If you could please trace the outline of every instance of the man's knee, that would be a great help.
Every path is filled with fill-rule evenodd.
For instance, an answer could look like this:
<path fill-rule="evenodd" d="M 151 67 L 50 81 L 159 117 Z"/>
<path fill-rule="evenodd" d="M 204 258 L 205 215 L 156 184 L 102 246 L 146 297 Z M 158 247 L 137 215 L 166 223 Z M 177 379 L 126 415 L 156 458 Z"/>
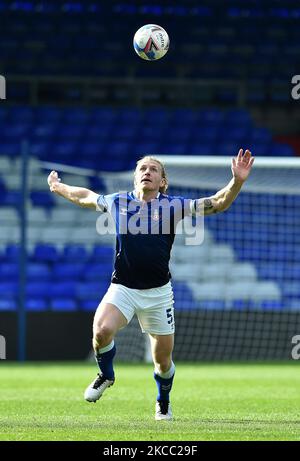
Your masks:
<path fill-rule="evenodd" d="M 93 342 L 94 349 L 98 349 L 99 348 L 104 347 L 112 340 L 114 335 L 114 331 L 113 328 L 107 325 L 103 324 L 104 325 L 97 325 L 94 327 Z"/>
<path fill-rule="evenodd" d="M 154 361 L 155 367 L 159 373 L 166 373 L 170 369 L 172 362 L 172 354 L 174 342 L 174 337 L 170 335 L 171 336 L 159 336 L 151 335 L 151 341 L 153 361 Z"/>
<path fill-rule="evenodd" d="M 164 356 L 166 355 L 157 354 L 156 355 L 154 358 L 155 366 L 158 372 L 161 373 L 166 373 L 170 368 L 172 363 L 172 359 L 170 355 Z"/>
<path fill-rule="evenodd" d="M 170 362 L 161 363 L 157 363 L 155 364 L 155 368 L 159 374 L 163 374 L 168 372 L 170 370 L 172 361 L 168 361 Z"/>

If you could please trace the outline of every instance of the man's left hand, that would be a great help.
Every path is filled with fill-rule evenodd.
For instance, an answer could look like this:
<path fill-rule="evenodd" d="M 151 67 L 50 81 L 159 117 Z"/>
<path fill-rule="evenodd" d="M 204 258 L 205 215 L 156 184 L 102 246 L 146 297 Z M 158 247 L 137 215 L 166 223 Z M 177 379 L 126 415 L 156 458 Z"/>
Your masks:
<path fill-rule="evenodd" d="M 254 162 L 254 157 L 252 157 L 251 152 L 247 149 L 244 154 L 242 149 L 240 149 L 236 158 L 234 158 L 233 157 L 231 166 L 233 177 L 238 180 L 242 182 L 244 182 L 248 177 L 250 173 L 252 166 Z"/>

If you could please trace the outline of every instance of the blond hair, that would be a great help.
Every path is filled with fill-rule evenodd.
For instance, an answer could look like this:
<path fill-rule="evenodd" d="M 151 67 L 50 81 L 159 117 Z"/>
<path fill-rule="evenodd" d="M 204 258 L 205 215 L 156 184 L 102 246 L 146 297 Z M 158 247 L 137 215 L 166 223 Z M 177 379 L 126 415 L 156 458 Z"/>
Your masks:
<path fill-rule="evenodd" d="M 135 177 L 136 171 L 137 169 L 142 162 L 146 160 L 147 161 L 153 161 L 157 163 L 160 166 L 161 170 L 162 179 L 164 179 L 164 185 L 159 188 L 159 192 L 161 193 L 165 193 L 168 187 L 168 181 L 165 168 L 163 163 L 155 157 L 146 155 L 137 161 L 135 170 L 134 175 Z"/>

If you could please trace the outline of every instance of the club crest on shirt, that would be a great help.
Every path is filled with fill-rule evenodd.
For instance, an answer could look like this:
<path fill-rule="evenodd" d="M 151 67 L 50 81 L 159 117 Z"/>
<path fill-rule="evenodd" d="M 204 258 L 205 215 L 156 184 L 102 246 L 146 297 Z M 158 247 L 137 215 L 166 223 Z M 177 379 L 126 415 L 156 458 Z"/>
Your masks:
<path fill-rule="evenodd" d="M 154 221 L 158 221 L 159 219 L 159 213 L 158 209 L 155 209 L 153 212 L 153 217 L 152 217 Z"/>

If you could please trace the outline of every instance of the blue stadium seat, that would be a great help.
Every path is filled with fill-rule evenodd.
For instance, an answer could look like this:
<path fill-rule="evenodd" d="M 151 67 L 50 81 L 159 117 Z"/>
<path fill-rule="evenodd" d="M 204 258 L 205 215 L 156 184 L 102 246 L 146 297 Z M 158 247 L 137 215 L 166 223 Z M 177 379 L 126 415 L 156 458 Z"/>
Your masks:
<path fill-rule="evenodd" d="M 170 120 L 169 118 L 170 126 L 174 127 L 175 126 L 179 125 L 177 126 L 183 126 L 185 125 L 189 127 L 196 125 L 195 127 L 196 129 L 197 125 L 196 126 L 198 115 L 196 111 L 189 109 L 174 109 L 170 114 Z"/>
<path fill-rule="evenodd" d="M 1 299 L 15 299 L 18 294 L 18 285 L 17 281 L 13 281 L 9 282 L 0 282 L 0 287 Z"/>
<path fill-rule="evenodd" d="M 299 281 L 287 281 L 282 284 L 282 288 L 283 294 L 285 297 L 292 298 L 299 298 L 300 300 L 300 284 L 297 282 Z"/>
<path fill-rule="evenodd" d="M 98 306 L 100 301 L 101 301 L 100 298 L 96 298 L 94 299 L 88 299 L 90 300 L 81 299 L 80 304 L 80 309 L 86 311 L 94 311 L 96 310 Z"/>
<path fill-rule="evenodd" d="M 282 278 L 288 280 L 288 279 L 293 280 L 300 280 L 300 265 L 299 263 L 295 263 L 291 264 L 286 262 L 283 267 L 281 273 Z M 276 266 L 278 270 L 279 273 L 280 271 L 280 266 L 278 267 L 277 263 Z M 296 261 L 300 261 L 298 260 L 296 255 L 295 259 Z M 299 251 L 298 254 L 299 256 Z"/>
<path fill-rule="evenodd" d="M 114 125 L 112 123 L 108 122 L 103 122 L 105 123 L 95 123 L 87 127 L 85 133 L 86 131 L 86 138 L 89 142 L 93 142 L 102 141 L 109 139 L 114 129 Z"/>
<path fill-rule="evenodd" d="M 42 141 L 38 139 L 31 142 L 29 146 L 30 154 L 35 157 L 37 157 L 42 160 L 46 160 L 49 159 L 50 154 L 53 149 L 52 142 L 50 142 L 50 140 L 45 137 Z"/>
<path fill-rule="evenodd" d="M 111 108 L 95 108 L 94 110 L 93 108 L 91 115 L 91 119 L 100 123 L 100 124 L 104 122 L 114 122 L 117 118 L 118 115 L 116 110 Z"/>
<path fill-rule="evenodd" d="M 231 127 L 223 127 L 219 132 L 219 139 L 221 139 L 221 142 L 224 141 L 226 142 L 229 141 L 233 143 L 236 142 L 240 142 L 240 143 L 245 141 L 248 139 L 249 129 L 247 126 L 233 126 Z"/>
<path fill-rule="evenodd" d="M 231 304 L 230 308 L 234 310 L 240 311 L 245 310 L 249 310 L 247 309 L 251 308 L 251 301 L 242 299 L 233 299 L 232 301 L 231 299 Z"/>
<path fill-rule="evenodd" d="M 139 130 L 137 126 L 124 124 L 123 126 L 119 126 L 118 129 L 114 129 L 114 139 L 120 140 L 133 141 L 135 137 L 139 137 Z"/>
<path fill-rule="evenodd" d="M 20 191 L 12 190 L 7 190 L 4 194 L 4 196 L 1 196 L 0 199 L 0 204 L 7 206 L 12 206 L 16 207 L 19 206 L 22 199 L 22 194 Z"/>
<path fill-rule="evenodd" d="M 19 274 L 19 265 L 16 263 L 2 263 L 0 266 L 0 281 L 6 282 L 7 281 L 8 282 L 12 280 L 16 280 L 18 278 Z"/>
<path fill-rule="evenodd" d="M 38 299 L 45 299 L 49 297 L 53 291 L 54 286 L 52 283 L 48 282 L 28 282 L 26 286 L 26 294 L 27 298 Z"/>
<path fill-rule="evenodd" d="M 51 207 L 54 205 L 54 200 L 50 192 L 36 191 L 32 191 L 30 194 L 31 201 L 34 206 Z"/>
<path fill-rule="evenodd" d="M 12 245 L 7 245 L 5 249 L 5 258 L 7 261 L 8 262 L 17 262 L 19 261 L 20 253 L 20 247 L 19 245 L 11 244 Z"/>
<path fill-rule="evenodd" d="M 185 143 L 190 139 L 191 135 L 191 128 L 188 126 L 183 126 L 179 127 L 176 127 L 176 129 L 170 131 L 170 132 L 167 137 L 169 143 L 177 142 L 180 143 Z"/>
<path fill-rule="evenodd" d="M 103 261 L 100 263 L 91 263 L 87 264 L 84 271 L 83 278 L 88 281 L 103 281 L 107 282 L 110 280 L 112 271 L 112 264 L 111 260 L 110 262 Z"/>
<path fill-rule="evenodd" d="M 113 263 L 112 262 L 113 260 L 114 250 L 112 247 L 100 246 L 94 246 L 91 255 L 90 260 L 94 262 L 100 262 L 100 263 L 105 261 Z"/>
<path fill-rule="evenodd" d="M 197 302 L 193 299 L 187 299 L 181 298 L 183 299 L 178 299 L 178 295 L 177 298 L 175 298 L 174 306 L 177 312 L 178 311 L 186 311 L 197 310 L 199 307 L 199 303 Z"/>
<path fill-rule="evenodd" d="M 98 177 L 91 177 L 90 179 L 89 177 L 90 185 L 90 189 L 98 192 L 99 193 L 103 193 L 103 194 L 107 193 L 106 188 L 105 181 Z"/>
<path fill-rule="evenodd" d="M 281 280 L 284 276 L 288 268 L 286 264 L 279 261 L 276 262 L 278 263 L 270 262 L 266 262 L 260 263 L 256 265 L 257 267 L 259 277 L 263 279 L 270 280 L 277 280 L 275 279 Z"/>
<path fill-rule="evenodd" d="M 268 310 L 275 311 L 281 311 L 284 309 L 284 305 L 283 301 L 279 300 L 264 300 L 260 302 L 260 306 L 259 307 L 263 310 L 265 310 L 270 311 Z"/>
<path fill-rule="evenodd" d="M 81 108 L 76 109 L 75 107 L 64 112 L 63 122 L 69 124 L 71 124 L 71 127 L 75 127 L 79 128 L 83 125 L 88 123 L 89 122 L 91 117 L 91 113 L 88 111 Z"/>
<path fill-rule="evenodd" d="M 122 108 L 118 109 L 117 116 L 118 121 L 124 122 L 130 125 L 138 123 L 141 119 L 143 114 L 143 111 L 137 108 L 133 107 L 124 107 L 126 108 Z"/>
<path fill-rule="evenodd" d="M 273 244 L 271 243 L 268 248 L 269 253 L 272 259 L 273 260 L 286 262 L 291 263 L 295 263 L 299 262 L 300 250 L 300 249 L 299 245 L 297 245 L 293 244 L 289 245 L 286 243 L 282 243 L 278 242 L 277 244 Z M 284 235 L 284 239 L 286 242 L 285 233 Z"/>
<path fill-rule="evenodd" d="M 296 299 L 289 299 L 285 300 L 285 306 L 288 310 L 295 311 L 299 312 L 300 310 L 300 299 L 298 298 L 294 298 Z"/>
<path fill-rule="evenodd" d="M 83 125 L 77 126 L 79 125 L 65 125 L 58 129 L 56 134 L 57 136 L 62 142 L 58 145 L 57 150 L 58 154 L 60 154 L 59 148 L 62 146 L 64 155 L 66 152 L 66 145 L 68 148 L 68 155 L 71 151 L 71 154 L 73 154 L 77 147 L 76 143 L 74 148 L 74 142 L 70 143 L 67 142 L 67 140 L 77 141 L 86 136 L 86 127 Z"/>
<path fill-rule="evenodd" d="M 51 310 L 56 311 L 64 311 L 69 312 L 78 310 L 77 309 L 77 305 L 76 301 L 72 298 L 56 298 L 51 300 L 50 307 L 51 305 Z"/>
<path fill-rule="evenodd" d="M 182 282 L 173 281 L 172 283 L 174 295 L 175 305 L 176 310 L 193 310 L 198 308 L 199 307 L 199 303 L 195 301 L 191 290 L 187 285 L 186 283 Z"/>
<path fill-rule="evenodd" d="M 48 305 L 47 301 L 43 298 L 27 298 L 25 305 L 27 311 L 45 311 L 48 309 Z"/>
<path fill-rule="evenodd" d="M 58 298 L 63 299 L 70 299 L 75 298 L 75 294 L 77 289 L 77 283 L 75 282 L 71 282 L 65 281 L 67 282 L 57 282 L 53 284 L 52 285 L 51 292 L 49 292 L 48 296 L 52 299 Z"/>
<path fill-rule="evenodd" d="M 272 143 L 269 150 L 273 156 L 287 156 L 285 157 L 293 156 L 294 154 L 294 149 L 292 146 L 285 144 Z"/>
<path fill-rule="evenodd" d="M 32 126 L 31 136 L 32 142 L 37 144 L 37 146 L 39 141 L 50 140 L 52 136 L 53 138 L 57 132 L 57 123 L 52 123 L 48 122 L 47 124 L 46 122 L 42 124 L 37 124 Z M 37 149 L 34 154 L 37 155 Z"/>
<path fill-rule="evenodd" d="M 81 145 L 78 151 L 79 156 L 82 156 L 94 159 L 99 158 L 100 158 L 105 146 L 105 145 L 102 140 L 99 140 L 94 142 L 90 141 L 86 142 Z"/>
<path fill-rule="evenodd" d="M 81 279 L 84 273 L 85 265 L 84 263 L 67 263 L 59 262 L 53 266 L 52 272 L 53 278 L 57 281 L 77 280 Z"/>
<path fill-rule="evenodd" d="M 4 181 L 5 180 L 0 177 L 0 194 L 5 194 L 6 192 L 6 186 Z"/>
<path fill-rule="evenodd" d="M 226 124 L 236 125 L 251 126 L 252 122 L 250 113 L 245 109 L 234 109 L 230 110 L 225 113 L 224 122 Z"/>
<path fill-rule="evenodd" d="M 199 116 L 198 114 L 200 124 L 209 122 L 214 124 L 216 125 L 219 123 L 223 122 L 224 118 L 224 114 L 221 110 L 212 108 L 208 108 L 199 111 Z"/>
<path fill-rule="evenodd" d="M 4 298 L 0 299 L 0 311 L 13 311 L 17 310 L 17 304 L 15 300 L 10 298 L 6 299 L 5 298 L 3 299 Z"/>
<path fill-rule="evenodd" d="M 54 122 L 58 123 L 61 119 L 63 115 L 63 113 L 60 108 L 48 106 L 43 106 L 41 107 L 37 107 L 35 110 L 36 119 L 43 123 L 43 121 L 46 123 Z"/>
<path fill-rule="evenodd" d="M 33 120 L 34 116 L 34 109 L 30 107 L 19 106 L 17 107 L 12 107 L 10 110 L 9 115 L 11 119 L 15 122 L 19 121 L 20 122 L 30 122 Z"/>
<path fill-rule="evenodd" d="M 202 124 L 193 128 L 192 135 L 193 142 L 196 144 L 204 144 L 214 143 L 217 139 L 219 137 L 220 131 L 220 127 L 216 125 L 212 125 L 211 123 L 206 124 L 208 123 L 203 124 L 202 122 Z"/>
<path fill-rule="evenodd" d="M 55 154 L 61 162 L 62 161 L 66 159 L 70 159 L 71 160 L 75 153 L 78 145 L 77 140 L 71 141 L 65 141 L 57 142 L 55 146 Z"/>
<path fill-rule="evenodd" d="M 88 259 L 88 252 L 86 248 L 84 246 L 80 245 L 66 245 L 63 250 L 63 252 L 61 256 L 61 260 L 65 262 L 71 263 L 75 263 L 84 262 Z"/>
<path fill-rule="evenodd" d="M 120 158 L 113 158 L 113 157 L 105 159 L 99 159 L 97 163 L 99 169 L 103 171 L 121 171 L 128 170 L 129 166 L 129 162 L 126 157 L 128 153 L 129 155 L 129 149 L 126 155 L 125 151 L 123 154 L 120 152 L 115 152 L 115 154 Z"/>
<path fill-rule="evenodd" d="M 124 159 L 124 157 L 127 157 L 130 152 L 131 147 L 131 143 L 126 141 L 111 141 L 113 142 L 108 142 L 106 146 L 107 152 L 110 158 L 112 157 L 114 160 L 119 159 Z"/>
<path fill-rule="evenodd" d="M 164 139 L 166 131 L 166 130 L 165 126 L 157 126 L 145 124 L 145 125 L 141 126 L 139 130 L 139 135 L 137 141 L 137 142 L 144 143 L 157 142 Z"/>
<path fill-rule="evenodd" d="M 6 109 L 5 110 L 3 106 L 1 107 L 0 108 L 0 116 L 1 126 L 3 126 L 8 115 L 9 114 Z"/>
<path fill-rule="evenodd" d="M 27 265 L 27 277 L 28 281 L 50 281 L 52 275 L 50 269 L 48 265 L 43 263 L 32 263 L 32 262 Z"/>
<path fill-rule="evenodd" d="M 249 137 L 249 142 L 268 143 L 270 143 L 272 139 L 272 134 L 269 129 L 265 128 L 258 128 L 256 127 L 252 129 L 250 134 Z"/>
<path fill-rule="evenodd" d="M 143 113 L 144 115 L 143 120 L 144 118 L 144 125 L 152 125 L 155 121 L 155 125 L 159 127 L 165 126 L 169 120 L 169 113 L 166 109 L 162 108 L 148 108 L 150 109 L 145 109 Z"/>
<path fill-rule="evenodd" d="M 5 142 L 9 142 L 12 140 L 17 139 L 26 138 L 31 126 L 24 122 L 22 123 L 15 123 L 9 126 L 6 126 L 5 129 L 4 133 L 2 135 L 4 143 Z"/>
<path fill-rule="evenodd" d="M 10 141 L 9 141 L 1 143 L 1 153 L 10 157 L 15 157 L 21 154 L 21 142 L 18 140 L 12 140 Z"/>
<path fill-rule="evenodd" d="M 209 310 L 224 310 L 226 305 L 224 300 L 215 299 L 208 299 L 206 300 L 200 300 L 198 304 L 200 309 Z"/>
<path fill-rule="evenodd" d="M 158 152 L 162 155 L 184 155 L 189 153 L 189 151 L 188 146 L 186 142 L 176 142 L 172 143 L 168 141 L 167 143 L 163 143 L 160 147 Z"/>
<path fill-rule="evenodd" d="M 216 148 L 216 151 L 217 155 L 232 156 L 230 157 L 237 155 L 238 152 L 240 147 L 240 143 L 237 141 L 227 141 L 229 142 L 224 142 L 219 144 Z"/>
<path fill-rule="evenodd" d="M 141 157 L 145 155 L 156 155 L 159 151 L 159 144 L 157 140 L 156 142 L 150 141 L 146 141 L 135 144 L 133 147 L 133 153 L 140 158 Z"/>
<path fill-rule="evenodd" d="M 217 149 L 216 144 L 211 142 L 205 143 L 206 142 L 200 143 L 198 143 L 194 142 L 196 143 L 191 143 L 188 149 L 187 150 L 187 155 L 204 155 L 204 156 L 208 155 L 212 155 L 216 154 Z"/>
<path fill-rule="evenodd" d="M 35 246 L 31 260 L 38 262 L 54 262 L 58 260 L 59 258 L 59 254 L 57 249 L 54 245 L 40 244 Z"/>
<path fill-rule="evenodd" d="M 100 301 L 103 296 L 107 290 L 107 289 L 109 285 L 108 283 L 98 282 L 86 282 L 82 283 L 77 283 L 76 288 L 76 296 L 78 300 L 82 300 L 82 299 L 86 300 L 93 299 L 93 300 L 97 298 Z"/>

